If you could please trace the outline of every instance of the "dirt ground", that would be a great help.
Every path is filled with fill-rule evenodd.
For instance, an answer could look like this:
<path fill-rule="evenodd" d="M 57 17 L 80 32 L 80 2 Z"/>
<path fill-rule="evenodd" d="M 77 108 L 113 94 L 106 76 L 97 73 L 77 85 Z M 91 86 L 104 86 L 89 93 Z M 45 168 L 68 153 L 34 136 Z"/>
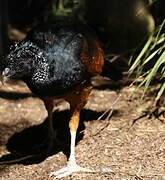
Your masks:
<path fill-rule="evenodd" d="M 143 88 L 140 88 L 137 92 L 132 95 L 136 87 L 132 86 L 125 82 L 113 82 L 104 78 L 98 77 L 93 80 L 94 88 L 91 94 L 88 102 L 81 114 L 81 121 L 77 140 L 76 153 L 77 161 L 82 167 L 86 167 L 92 169 L 94 173 L 76 173 L 68 177 L 61 179 L 66 180 L 144 180 L 165 180 L 165 120 L 162 114 L 159 120 L 153 116 L 144 116 L 138 119 L 142 115 L 146 113 L 152 109 L 154 102 L 154 97 L 157 85 L 153 86 L 142 102 L 140 99 Z M 66 165 L 69 147 L 68 117 L 68 104 L 61 100 L 55 101 L 54 118 L 59 138 L 64 145 L 60 146 L 55 143 L 54 147 L 51 154 L 45 154 L 45 146 L 39 147 L 39 145 L 44 139 L 46 132 L 47 114 L 44 108 L 42 101 L 30 93 L 26 86 L 21 82 L 9 84 L 0 87 L 0 180 L 54 180 L 49 177 L 50 172 L 57 170 Z"/>

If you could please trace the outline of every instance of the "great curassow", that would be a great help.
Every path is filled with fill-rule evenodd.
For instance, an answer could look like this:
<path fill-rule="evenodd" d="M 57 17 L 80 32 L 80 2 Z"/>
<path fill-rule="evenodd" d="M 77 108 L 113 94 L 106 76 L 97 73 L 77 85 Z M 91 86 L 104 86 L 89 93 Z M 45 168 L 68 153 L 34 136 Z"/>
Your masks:
<path fill-rule="evenodd" d="M 70 116 L 69 125 L 71 137 L 70 154 L 67 166 L 56 172 L 52 172 L 51 175 L 59 178 L 66 176 L 77 171 L 91 171 L 88 169 L 82 168 L 76 164 L 75 155 L 75 147 L 76 133 L 79 123 L 81 109 L 85 106 L 92 88 L 91 79 L 92 77 L 102 73 L 105 75 L 107 70 L 104 66 L 104 54 L 100 45 L 93 32 L 87 26 L 82 24 L 64 20 L 59 20 L 54 22 L 50 22 L 39 25 L 31 30 L 28 34 L 26 39 L 22 41 L 17 41 L 14 46 L 12 46 L 10 54 L 6 57 L 6 66 L 2 74 L 3 80 L 12 79 L 16 79 L 23 80 L 34 94 L 36 94 L 39 98 L 43 100 L 46 109 L 48 113 L 48 121 L 49 119 L 48 132 L 49 144 L 48 151 L 52 147 L 53 141 L 55 135 L 52 122 L 53 100 L 58 98 L 62 98 L 70 103 Z"/>

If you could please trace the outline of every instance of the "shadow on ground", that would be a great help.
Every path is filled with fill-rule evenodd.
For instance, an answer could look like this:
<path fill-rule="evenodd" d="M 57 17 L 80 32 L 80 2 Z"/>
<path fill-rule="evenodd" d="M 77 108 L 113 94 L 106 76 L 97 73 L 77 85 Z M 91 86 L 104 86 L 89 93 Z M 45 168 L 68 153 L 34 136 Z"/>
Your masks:
<path fill-rule="evenodd" d="M 36 97 L 34 94 L 30 93 L 20 93 L 14 92 L 0 91 L 0 98 L 11 100 L 17 100 L 26 98 L 31 97 Z"/>
<path fill-rule="evenodd" d="M 6 148 L 9 152 L 9 154 L 3 155 L 0 159 L 0 165 L 9 164 L 34 164 L 39 163 L 45 160 L 49 155 L 56 154 L 61 151 L 68 157 L 69 153 L 70 139 L 70 135 L 68 125 L 69 114 L 69 110 L 59 111 L 61 112 L 55 111 L 53 114 L 54 123 L 54 127 L 57 131 L 57 136 L 61 143 L 60 145 L 54 140 L 54 146 L 49 154 L 46 150 L 49 142 L 43 144 L 43 142 L 46 138 L 47 132 L 47 128 L 48 120 L 46 119 L 42 124 L 34 126 L 29 127 L 28 121 L 24 119 L 22 122 L 27 122 L 22 126 L 26 128 L 20 132 L 14 134 L 10 132 L 16 132 L 17 128 L 17 124 L 12 127 L 8 126 L 9 127 L 2 127 L 2 131 L 4 128 L 4 132 L 9 134 L 13 134 L 7 142 L 1 142 L 0 140 L 0 144 L 4 145 L 6 143 Z M 105 112 L 97 112 L 87 109 L 83 109 L 81 112 L 81 117 L 76 141 L 79 142 L 84 137 L 83 131 L 85 128 L 84 121 L 89 121 L 96 120 Z M 20 93 L 15 91 L 10 92 L 2 90 L 0 92 L 0 98 L 16 101 L 21 99 L 25 99 L 31 97 L 35 98 L 38 97 L 29 92 Z M 101 90 L 102 89 L 115 89 L 120 88 L 114 83 L 109 84 L 110 81 L 105 80 L 104 84 L 98 84 L 94 88 Z M 106 115 L 100 119 L 106 119 Z M 115 111 L 113 112 L 116 114 L 119 112 Z M 103 82 L 104 77 L 101 81 Z M 58 101 L 57 104 L 58 106 Z"/>
<path fill-rule="evenodd" d="M 7 150 L 11 153 L 6 155 L 5 155 L 0 158 L 0 164 L 30 164 L 39 163 L 43 161 L 49 156 L 53 154 L 56 154 L 61 151 L 68 157 L 69 156 L 69 152 L 70 136 L 68 124 L 69 114 L 69 110 L 65 110 L 60 112 L 56 111 L 53 114 L 54 123 L 54 127 L 57 131 L 57 136 L 61 143 L 60 145 L 55 141 L 52 149 L 50 153 L 47 153 L 46 148 L 47 150 L 48 143 L 46 143 L 42 144 L 46 137 L 47 133 L 47 128 L 48 120 L 46 119 L 42 124 L 34 126 L 27 128 L 22 131 L 18 133 L 16 133 L 10 137 L 6 145 Z M 85 128 L 84 121 L 91 121 L 99 118 L 103 113 L 104 112 L 97 112 L 90 110 L 84 109 L 81 113 L 81 117 L 79 126 L 77 136 L 76 142 L 78 143 L 83 137 L 84 136 L 83 131 Z M 105 115 L 102 119 L 102 120 L 107 119 Z"/>

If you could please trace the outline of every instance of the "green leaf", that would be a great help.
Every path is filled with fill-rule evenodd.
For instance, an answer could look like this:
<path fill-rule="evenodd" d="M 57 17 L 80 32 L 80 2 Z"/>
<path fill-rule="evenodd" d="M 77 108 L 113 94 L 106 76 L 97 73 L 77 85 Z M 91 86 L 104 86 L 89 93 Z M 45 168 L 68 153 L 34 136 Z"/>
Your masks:
<path fill-rule="evenodd" d="M 158 52 L 158 50 L 159 52 L 161 48 L 159 48 L 159 49 L 155 51 L 143 62 L 142 66 L 143 66 L 151 60 Z"/>
<path fill-rule="evenodd" d="M 151 71 L 146 77 L 144 81 L 145 81 L 145 87 L 144 94 L 148 88 L 148 86 L 149 86 L 151 81 L 156 74 L 160 66 L 165 63 L 165 51 L 164 51 L 155 64 Z"/>
<path fill-rule="evenodd" d="M 157 95 L 156 100 L 156 101 L 159 100 L 165 90 L 165 82 L 164 82 L 161 87 Z"/>
<path fill-rule="evenodd" d="M 165 25 L 165 18 L 163 22 L 158 29 L 158 32 L 155 39 L 155 42 L 152 47 L 153 48 L 156 46 L 160 36 L 162 36 L 160 34 L 162 30 L 164 25 Z"/>
<path fill-rule="evenodd" d="M 145 45 L 140 53 L 133 64 L 129 70 L 130 73 L 135 70 L 140 63 L 141 61 L 141 59 L 147 51 L 153 39 L 153 36 L 151 35 Z"/>

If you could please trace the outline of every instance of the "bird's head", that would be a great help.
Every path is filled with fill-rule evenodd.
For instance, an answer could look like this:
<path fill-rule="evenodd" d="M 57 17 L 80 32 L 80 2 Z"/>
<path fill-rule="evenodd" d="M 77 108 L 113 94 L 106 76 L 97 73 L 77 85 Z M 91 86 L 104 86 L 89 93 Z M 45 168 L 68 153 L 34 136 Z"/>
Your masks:
<path fill-rule="evenodd" d="M 5 68 L 2 73 L 2 80 L 5 81 L 9 79 L 16 79 L 21 80 L 25 77 L 29 76 L 30 75 L 35 64 L 35 63 L 37 56 L 39 50 L 38 49 L 32 42 L 28 41 L 17 41 L 11 48 L 11 50 L 9 54 L 6 58 L 6 63 Z"/>

